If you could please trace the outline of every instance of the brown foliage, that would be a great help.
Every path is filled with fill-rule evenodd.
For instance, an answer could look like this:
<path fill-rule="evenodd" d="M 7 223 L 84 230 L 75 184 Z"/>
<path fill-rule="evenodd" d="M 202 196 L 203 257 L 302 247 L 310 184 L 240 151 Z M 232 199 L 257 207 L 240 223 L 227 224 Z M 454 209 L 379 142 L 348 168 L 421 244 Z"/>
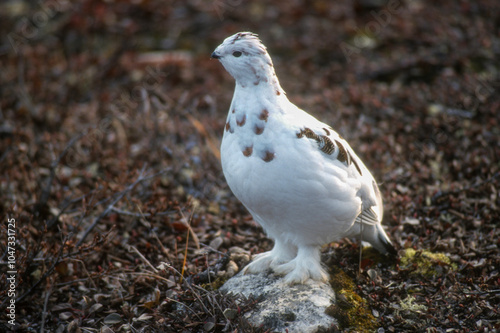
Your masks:
<path fill-rule="evenodd" d="M 0 3 L 0 85 L 0 159 L 1 263 L 7 265 L 7 219 L 16 219 L 16 324 L 22 330 L 79 332 L 85 327 L 104 331 L 141 330 L 161 332 L 250 330 L 239 315 L 252 306 L 252 300 L 230 300 L 193 277 L 219 277 L 206 268 L 217 266 L 231 247 L 237 246 L 256 254 L 272 246 L 227 188 L 220 169 L 217 150 L 234 84 L 218 63 L 209 59 L 210 52 L 229 34 L 248 29 L 260 34 L 274 59 L 277 73 L 290 99 L 339 131 L 353 146 L 380 182 L 385 204 L 385 224 L 397 246 L 445 253 L 458 268 L 437 263 L 434 275 L 411 274 L 417 268 L 375 264 L 371 259 L 362 261 L 364 272 L 357 279 L 357 294 L 367 300 L 380 327 L 387 331 L 490 331 L 499 329 L 500 283 L 499 181 L 500 167 L 498 74 L 500 61 L 497 1 L 388 2 L 385 6 L 376 1 L 254 2 L 232 1 L 68 1 L 18 2 Z M 325 262 L 355 276 L 358 265 L 356 244 L 346 241 L 325 250 Z M 8 301 L 6 273 L 0 279 L 2 310 Z M 2 314 L 0 322 L 1 331 L 12 329 Z M 425 306 L 427 311 L 413 311 L 410 302 Z"/>

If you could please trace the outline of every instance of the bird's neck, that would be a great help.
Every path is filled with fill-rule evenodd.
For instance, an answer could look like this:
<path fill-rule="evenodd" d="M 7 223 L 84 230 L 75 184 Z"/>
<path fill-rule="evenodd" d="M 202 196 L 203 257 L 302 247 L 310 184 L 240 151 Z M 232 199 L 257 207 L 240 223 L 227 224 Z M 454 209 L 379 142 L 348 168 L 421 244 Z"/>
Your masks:
<path fill-rule="evenodd" d="M 258 80 L 249 82 L 247 81 L 236 81 L 235 90 L 234 95 L 240 95 L 247 98 L 253 96 L 266 99 L 271 101 L 279 98 L 285 96 L 285 92 L 281 87 L 279 82 L 276 76 L 271 76 L 271 80 Z"/>
<path fill-rule="evenodd" d="M 287 108 L 286 106 L 289 102 L 284 91 L 281 87 L 278 79 L 275 73 L 272 61 L 263 59 L 261 62 L 253 62 L 250 69 L 232 74 L 236 81 L 234 94 L 230 112 L 236 115 L 238 119 L 242 119 L 243 115 L 252 116 L 258 119 L 264 117 L 263 110 L 265 110 L 265 117 L 271 117 L 276 113 L 283 113 Z"/>
<path fill-rule="evenodd" d="M 266 58 L 263 58 L 248 65 L 247 69 L 240 71 L 235 71 L 231 73 L 236 81 L 236 89 L 249 92 L 255 92 L 260 94 L 264 93 L 267 94 L 274 93 L 275 95 L 284 94 L 284 92 L 280 85 L 271 60 Z"/>
<path fill-rule="evenodd" d="M 237 82 L 236 84 L 231 107 L 231 111 L 235 109 L 237 113 L 242 112 L 247 114 L 260 113 L 262 109 L 268 110 L 270 114 L 283 111 L 283 106 L 289 102 L 283 89 L 282 89 L 276 76 L 270 76 L 274 79 L 270 81 L 261 81 L 259 84 L 243 85 Z"/>
<path fill-rule="evenodd" d="M 277 105 L 284 100 L 287 100 L 284 90 L 281 87 L 278 79 L 275 73 L 274 68 L 271 62 L 254 66 L 253 67 L 251 73 L 241 73 L 241 75 L 235 76 L 236 82 L 234 94 L 234 98 L 240 101 L 248 101 L 251 103 L 258 103 L 258 101 Z"/>

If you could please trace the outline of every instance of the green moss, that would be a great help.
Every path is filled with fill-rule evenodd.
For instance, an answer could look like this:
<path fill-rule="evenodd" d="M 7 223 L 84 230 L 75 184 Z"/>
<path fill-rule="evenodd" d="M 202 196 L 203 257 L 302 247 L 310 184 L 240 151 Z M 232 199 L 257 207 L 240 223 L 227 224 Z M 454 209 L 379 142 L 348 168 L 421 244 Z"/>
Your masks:
<path fill-rule="evenodd" d="M 352 279 L 345 272 L 340 269 L 336 267 L 334 267 L 332 272 L 331 275 L 331 279 L 330 281 L 333 289 L 337 292 L 338 292 L 343 289 L 352 290 L 354 290 L 355 286 L 355 284 Z"/>
<path fill-rule="evenodd" d="M 441 272 L 443 267 L 449 267 L 454 270 L 457 270 L 457 265 L 451 262 L 451 261 L 445 254 L 441 253 L 433 253 L 429 251 L 423 250 L 416 250 L 409 248 L 401 252 L 402 254 L 400 260 L 400 268 L 407 269 L 413 266 L 414 270 L 411 274 L 418 274 L 426 276 L 432 276 L 437 275 Z"/>
<path fill-rule="evenodd" d="M 371 312 L 366 301 L 358 295 L 355 291 L 356 286 L 353 280 L 344 272 L 338 268 L 334 268 L 331 274 L 331 284 L 336 293 L 337 299 L 336 304 L 329 307 L 326 311 L 327 314 L 337 319 L 340 327 L 343 330 L 349 328 L 358 332 L 371 332 L 378 327 L 378 322 Z"/>
<path fill-rule="evenodd" d="M 229 279 L 225 277 L 219 277 L 210 283 L 206 283 L 199 285 L 204 289 L 213 291 L 216 290 L 217 290 Z"/>

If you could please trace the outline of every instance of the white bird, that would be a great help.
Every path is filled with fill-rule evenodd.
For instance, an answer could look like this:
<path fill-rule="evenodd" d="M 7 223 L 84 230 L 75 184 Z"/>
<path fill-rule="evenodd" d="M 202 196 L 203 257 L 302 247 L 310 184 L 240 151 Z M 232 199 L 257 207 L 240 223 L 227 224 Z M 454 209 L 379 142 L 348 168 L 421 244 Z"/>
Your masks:
<path fill-rule="evenodd" d="M 326 281 L 328 277 L 320 262 L 320 249 L 322 245 L 348 237 L 361 236 L 363 241 L 367 241 L 382 253 L 396 253 L 381 225 L 383 210 L 382 201 L 378 186 L 370 172 L 345 140 L 327 124 L 321 122 L 289 101 L 276 76 L 271 58 L 257 35 L 249 32 L 241 32 L 227 38 L 216 48 L 211 57 L 219 60 L 236 82 L 234 94 L 227 118 L 221 146 L 222 169 L 228 184 L 235 196 L 240 200 L 275 243 L 271 251 L 259 254 L 244 269 L 244 273 L 257 273 L 272 270 L 276 274 L 285 276 L 285 281 L 290 284 L 303 283 L 310 280 Z"/>

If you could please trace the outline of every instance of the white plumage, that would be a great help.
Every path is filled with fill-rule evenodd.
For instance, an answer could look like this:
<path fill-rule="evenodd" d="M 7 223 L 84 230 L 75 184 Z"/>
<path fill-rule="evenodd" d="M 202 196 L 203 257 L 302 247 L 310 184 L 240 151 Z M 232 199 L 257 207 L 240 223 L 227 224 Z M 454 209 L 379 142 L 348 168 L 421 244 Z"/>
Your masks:
<path fill-rule="evenodd" d="M 260 254 L 244 269 L 244 273 L 256 273 L 272 269 L 276 274 L 284 275 L 287 283 L 303 283 L 309 279 L 326 281 L 327 276 L 320 262 L 320 246 L 347 237 L 359 236 L 362 230 L 362 239 L 370 243 L 382 253 L 395 252 L 380 223 L 383 213 L 382 201 L 377 185 L 370 172 L 344 139 L 330 127 L 297 107 L 288 100 L 276 76 L 271 59 L 264 46 L 255 34 L 248 32 L 241 32 L 227 38 L 212 54 L 236 80 L 235 91 L 228 115 L 221 147 L 221 158 L 224 175 L 231 190 L 276 243 L 271 251 Z"/>

